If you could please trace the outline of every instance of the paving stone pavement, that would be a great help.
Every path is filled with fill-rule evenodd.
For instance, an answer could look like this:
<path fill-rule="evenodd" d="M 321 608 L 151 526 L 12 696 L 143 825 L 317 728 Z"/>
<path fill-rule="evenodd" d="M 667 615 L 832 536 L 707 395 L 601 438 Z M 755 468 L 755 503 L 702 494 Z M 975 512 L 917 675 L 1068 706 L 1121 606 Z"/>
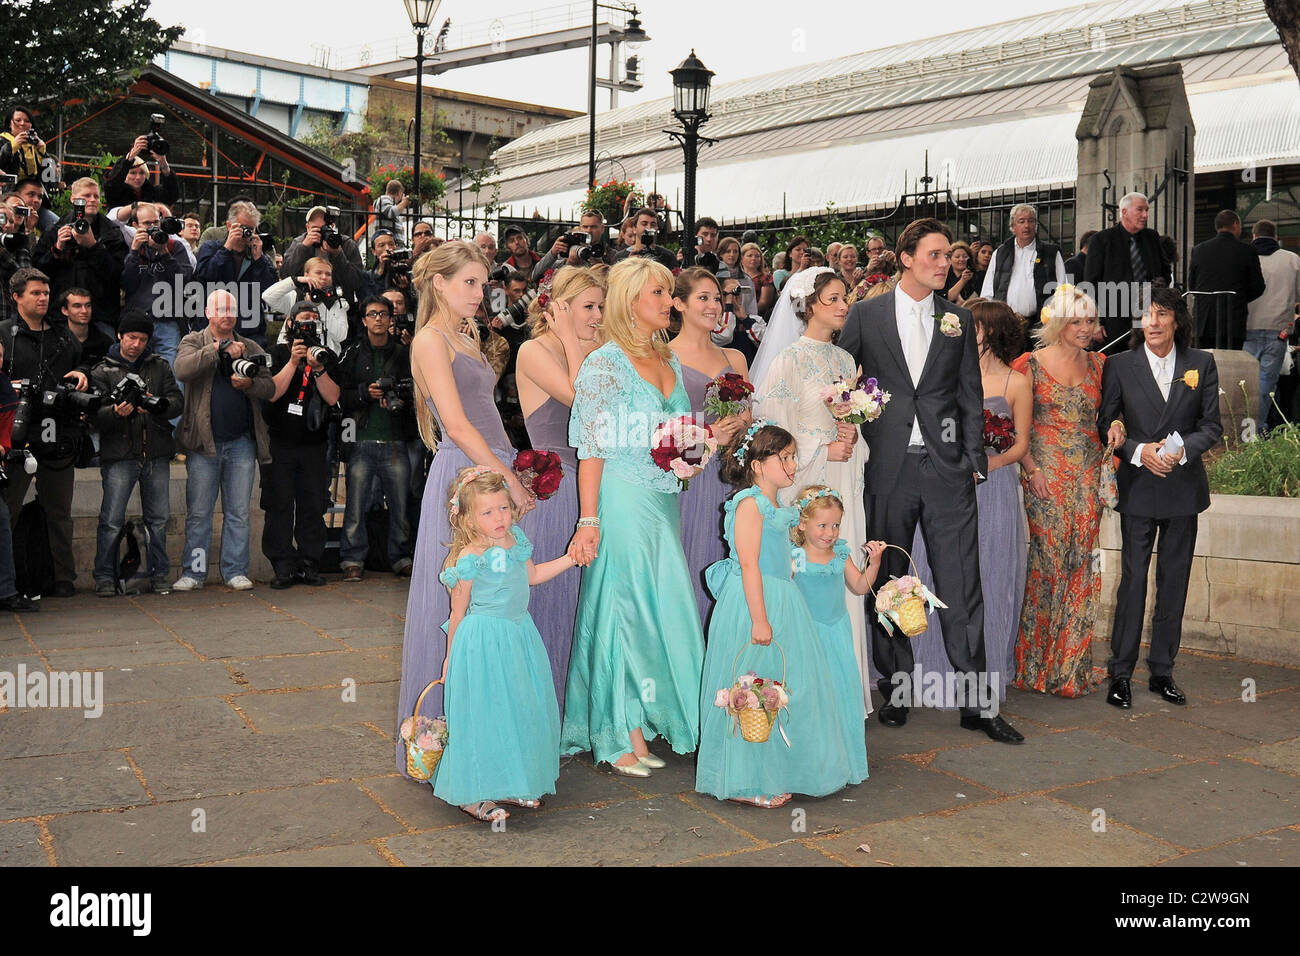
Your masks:
<path fill-rule="evenodd" d="M 375 574 L 361 584 L 238 593 L 213 585 L 195 593 L 98 600 L 87 594 L 47 604 L 40 615 L 0 615 L 0 672 L 89 670 L 103 674 L 103 715 L 88 719 L 80 709 L 0 708 L 0 866 L 123 865 L 401 866 L 460 864 L 805 866 L 1002 865 L 1098 865 L 1234 866 L 1300 864 L 1300 669 L 1183 652 L 1176 673 L 1192 702 L 1186 707 L 1167 706 L 1138 683 L 1131 713 L 1107 707 L 1101 694 L 1072 701 L 1010 691 L 1003 712 L 1028 738 L 1014 748 L 959 729 L 955 712 L 916 710 L 903 730 L 867 723 L 870 780 L 822 799 L 797 796 L 786 808 L 769 812 L 719 801 L 692 791 L 694 761 L 654 746 L 669 766 L 642 781 L 615 776 L 583 755 L 564 759 L 557 793 L 541 810 L 516 810 L 502 833 L 475 822 L 393 771 L 391 758 L 407 582 Z"/>

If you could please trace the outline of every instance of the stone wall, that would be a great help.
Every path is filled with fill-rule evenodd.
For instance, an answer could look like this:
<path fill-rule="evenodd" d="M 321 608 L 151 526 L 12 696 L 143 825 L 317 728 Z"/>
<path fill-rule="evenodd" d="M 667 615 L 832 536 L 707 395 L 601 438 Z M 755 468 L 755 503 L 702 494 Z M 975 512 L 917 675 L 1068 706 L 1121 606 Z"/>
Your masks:
<path fill-rule="evenodd" d="M 1300 500 L 1288 498 L 1212 495 L 1211 509 L 1201 515 L 1183 625 L 1182 646 L 1261 660 L 1300 666 Z M 1108 512 L 1103 517 L 1100 539 L 1102 580 L 1102 607 L 1097 619 L 1096 636 L 1108 646 L 1120 569 L 1119 515 Z M 1150 639 L 1150 617 L 1154 608 L 1156 560 L 1153 556 L 1149 575 L 1144 640 Z"/>

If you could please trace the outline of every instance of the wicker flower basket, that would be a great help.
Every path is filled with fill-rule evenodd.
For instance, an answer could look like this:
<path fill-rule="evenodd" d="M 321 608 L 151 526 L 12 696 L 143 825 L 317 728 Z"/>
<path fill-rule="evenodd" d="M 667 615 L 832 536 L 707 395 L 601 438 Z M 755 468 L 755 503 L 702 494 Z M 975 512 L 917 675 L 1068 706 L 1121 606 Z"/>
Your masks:
<path fill-rule="evenodd" d="M 423 781 L 431 780 L 445 750 L 425 750 L 418 747 L 413 739 L 406 742 L 406 764 L 407 772 L 412 778 Z M 444 683 L 440 678 L 428 684 L 421 693 L 414 708 L 414 715 L 419 715 L 425 697 L 434 686 Z"/>
<path fill-rule="evenodd" d="M 761 709 L 746 709 L 735 712 L 735 717 L 743 740 L 752 743 L 762 743 L 768 740 L 777 715 Z M 771 645 L 776 647 L 782 656 L 782 670 L 781 685 L 785 687 L 786 675 L 786 664 L 783 649 L 774 639 Z M 732 685 L 736 683 L 736 674 L 740 658 L 749 646 L 744 646 L 738 653 L 733 668 Z"/>
<path fill-rule="evenodd" d="M 914 595 L 904 599 L 899 609 L 886 612 L 894 621 L 903 633 L 910 638 L 919 637 L 927 631 L 928 627 L 927 611 L 925 602 L 921 597 Z M 914 560 L 906 549 L 895 545 L 887 545 L 901 551 L 908 557 L 912 572 L 912 576 L 920 577 Z M 877 593 L 872 589 L 873 596 Z"/>

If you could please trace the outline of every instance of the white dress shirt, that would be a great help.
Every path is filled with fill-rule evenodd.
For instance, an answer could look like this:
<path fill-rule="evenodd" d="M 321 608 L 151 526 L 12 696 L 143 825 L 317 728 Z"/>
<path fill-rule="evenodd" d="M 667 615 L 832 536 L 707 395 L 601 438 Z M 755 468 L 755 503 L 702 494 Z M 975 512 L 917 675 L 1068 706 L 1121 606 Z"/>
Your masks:
<path fill-rule="evenodd" d="M 924 345 L 927 351 L 932 339 L 934 327 L 933 317 L 936 311 L 933 291 L 918 302 L 910 297 L 900 286 L 895 289 L 895 310 L 897 327 L 905 358 L 908 356 L 913 337 L 918 333 L 918 316 L 923 317 Z M 909 445 L 924 446 L 918 418 L 914 417 Z"/>
<path fill-rule="evenodd" d="M 1034 267 L 1038 252 L 1038 244 L 1036 240 L 1022 248 L 1016 243 L 1014 247 L 1015 260 L 1012 267 L 1005 303 L 1019 315 L 1034 316 L 1038 314 L 1037 295 L 1034 280 Z M 994 281 L 999 250 L 995 250 L 989 264 L 980 295 L 991 300 L 994 296 Z M 1064 261 L 1058 251 L 1054 270 L 1057 283 L 1064 284 L 1066 280 Z"/>
<path fill-rule="evenodd" d="M 1143 350 L 1154 379 L 1167 403 L 1172 387 L 1172 382 L 1176 357 L 1176 349 L 1171 347 L 1167 355 L 1162 358 L 1156 355 L 1149 346 L 1144 343 Z M 1141 466 L 1141 454 L 1146 443 L 1139 443 L 1130 462 L 1135 466 Z M 1179 463 L 1184 464 L 1188 461 L 1185 449 Z"/>

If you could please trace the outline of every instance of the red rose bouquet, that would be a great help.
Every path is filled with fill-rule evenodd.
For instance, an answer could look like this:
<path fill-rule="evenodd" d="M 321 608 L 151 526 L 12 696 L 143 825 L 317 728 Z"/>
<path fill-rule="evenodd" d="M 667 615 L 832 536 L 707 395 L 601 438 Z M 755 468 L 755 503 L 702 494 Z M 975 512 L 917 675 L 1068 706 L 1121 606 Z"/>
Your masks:
<path fill-rule="evenodd" d="M 1006 416 L 992 413 L 987 407 L 983 413 L 983 444 L 985 448 L 991 448 L 998 453 L 1007 452 L 1015 443 L 1017 434 L 1012 419 Z"/>
<path fill-rule="evenodd" d="M 750 407 L 755 387 L 742 376 L 736 373 L 724 373 L 713 380 L 706 389 L 704 403 L 704 411 L 718 419 L 740 414 Z"/>
<path fill-rule="evenodd" d="M 697 421 L 692 416 L 682 416 L 661 424 L 651 435 L 651 458 L 659 468 L 676 476 L 683 491 L 688 487 L 690 478 L 709 461 L 717 449 L 717 442 L 710 427 Z"/>
<path fill-rule="evenodd" d="M 512 466 L 525 488 L 539 500 L 545 500 L 552 496 L 559 488 L 563 477 L 563 471 L 560 459 L 556 453 L 547 451 L 527 450 L 518 453 Z"/>

